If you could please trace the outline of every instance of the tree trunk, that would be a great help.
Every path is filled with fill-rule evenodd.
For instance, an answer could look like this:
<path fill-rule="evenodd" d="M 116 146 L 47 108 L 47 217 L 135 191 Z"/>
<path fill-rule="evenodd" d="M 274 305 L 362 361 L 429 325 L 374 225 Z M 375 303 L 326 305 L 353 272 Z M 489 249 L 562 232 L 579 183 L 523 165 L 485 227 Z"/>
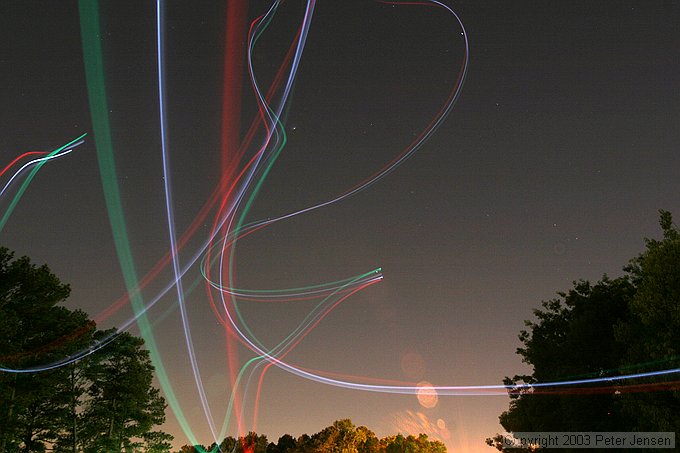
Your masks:
<path fill-rule="evenodd" d="M 10 403 L 7 412 L 7 425 L 3 431 L 0 437 L 0 452 L 5 452 L 6 448 L 8 435 L 8 431 L 12 424 L 12 419 L 14 408 L 14 401 L 16 397 L 16 391 L 18 374 L 14 372 L 12 390 L 10 398 Z"/>
<path fill-rule="evenodd" d="M 29 410 L 30 418 L 30 423 L 26 428 L 22 437 L 23 437 L 24 446 L 23 451 L 29 453 L 32 451 L 34 442 L 33 439 L 34 434 L 33 420 L 34 420 L 33 416 L 32 409 Z"/>
<path fill-rule="evenodd" d="M 77 453 L 77 412 L 76 414 L 77 406 L 77 397 L 75 388 L 76 384 L 75 369 L 75 364 L 73 364 L 71 370 L 71 389 L 72 393 L 71 398 L 71 406 L 72 426 L 73 434 L 72 453 Z"/>
<path fill-rule="evenodd" d="M 116 399 L 114 398 L 112 402 L 112 414 L 110 422 L 109 435 L 109 443 L 113 439 L 114 425 L 116 413 Z M 120 451 L 120 447 L 118 450 Z"/>

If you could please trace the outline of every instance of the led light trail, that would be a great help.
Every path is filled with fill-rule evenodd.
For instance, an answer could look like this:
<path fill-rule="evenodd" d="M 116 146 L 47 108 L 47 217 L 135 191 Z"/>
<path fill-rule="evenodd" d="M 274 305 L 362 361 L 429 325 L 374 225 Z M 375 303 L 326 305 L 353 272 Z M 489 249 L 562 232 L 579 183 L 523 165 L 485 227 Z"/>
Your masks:
<path fill-rule="evenodd" d="M 273 365 L 298 377 L 328 385 L 355 390 L 384 393 L 439 396 L 456 395 L 489 395 L 558 393 L 565 394 L 597 393 L 614 389 L 621 392 L 652 391 L 678 388 L 678 381 L 625 384 L 630 381 L 680 373 L 680 368 L 618 375 L 619 370 L 610 370 L 607 376 L 583 376 L 559 381 L 509 385 L 421 385 L 310 369 L 287 362 L 285 357 L 338 306 L 356 293 L 381 281 L 384 277 L 380 268 L 350 277 L 293 288 L 244 289 L 235 283 L 235 258 L 239 241 L 279 222 L 327 207 L 356 195 L 388 175 L 421 148 L 443 123 L 459 98 L 468 71 L 469 53 L 468 35 L 459 16 L 446 4 L 437 0 L 410 2 L 381 2 L 400 7 L 435 7 L 448 14 L 461 33 L 462 61 L 452 74 L 450 91 L 423 130 L 393 158 L 361 181 L 352 181 L 349 188 L 321 202 L 273 217 L 252 222 L 247 221 L 252 207 L 271 170 L 287 144 L 286 112 L 313 22 L 316 0 L 307 0 L 299 27 L 270 85 L 265 90 L 258 78 L 253 63 L 253 55 L 259 41 L 275 19 L 282 1 L 272 1 L 262 15 L 247 25 L 247 3 L 230 2 L 227 10 L 221 131 L 221 173 L 217 184 L 185 231 L 178 232 L 173 194 L 172 161 L 173 144 L 169 138 L 166 68 L 173 63 L 166 48 L 165 1 L 157 0 L 155 17 L 157 86 L 160 145 L 168 252 L 141 278 L 132 254 L 116 170 L 102 51 L 99 6 L 97 0 L 79 0 L 79 10 L 87 89 L 100 173 L 114 243 L 127 293 L 95 318 L 99 323 L 129 303 L 134 314 L 119 325 L 118 333 L 137 325 L 144 340 L 169 405 L 191 443 L 199 443 L 176 395 L 154 335 L 154 321 L 149 316 L 149 310 L 164 298 L 171 297 L 180 313 L 184 343 L 204 418 L 216 443 L 227 433 L 232 419 L 241 433 L 245 430 L 245 398 L 252 394 L 253 417 L 250 426 L 256 426 L 263 383 L 267 372 Z M 209 403 L 194 345 L 187 296 L 200 287 L 203 282 L 210 308 L 224 329 L 231 394 L 220 426 Z M 292 303 L 312 300 L 318 301 L 299 323 L 274 346 L 270 346 L 256 336 L 239 308 L 242 303 Z M 37 171 L 47 162 L 66 155 L 84 142 L 83 135 L 50 153 L 34 152 L 21 155 L 5 166 L 0 173 L 0 179 L 24 159 L 33 158 L 13 173 L 0 192 L 0 203 L 26 169 L 33 168 L 0 218 L 0 231 Z M 240 67 L 246 67 L 258 113 L 239 144 L 241 92 Z M 52 363 L 24 369 L 0 368 L 0 371 L 20 373 L 36 372 L 54 368 L 79 360 L 116 339 L 117 333 L 112 333 L 93 347 Z M 150 296 L 143 294 L 144 289 L 171 265 L 172 277 Z M 237 351 L 240 343 L 255 355 L 241 365 Z M 203 223 L 210 223 L 210 232 L 188 247 Z M 241 32 L 248 30 L 244 48 L 240 47 Z M 190 279 L 189 270 L 200 269 L 200 276 Z"/>
<path fill-rule="evenodd" d="M 4 198 L 8 189 L 23 172 L 31 167 L 34 167 L 26 177 L 25 181 L 19 188 L 0 219 L 0 232 L 3 230 L 11 214 L 31 182 L 37 173 L 45 163 L 70 154 L 73 150 L 84 142 L 84 137 L 88 134 L 84 134 L 79 137 L 56 149 L 49 153 L 37 152 L 30 152 L 22 154 L 7 165 L 0 173 L 1 178 L 12 166 L 25 157 L 32 155 L 46 155 L 43 157 L 34 159 L 22 165 L 9 179 L 4 185 L 0 191 L 0 202 Z"/>

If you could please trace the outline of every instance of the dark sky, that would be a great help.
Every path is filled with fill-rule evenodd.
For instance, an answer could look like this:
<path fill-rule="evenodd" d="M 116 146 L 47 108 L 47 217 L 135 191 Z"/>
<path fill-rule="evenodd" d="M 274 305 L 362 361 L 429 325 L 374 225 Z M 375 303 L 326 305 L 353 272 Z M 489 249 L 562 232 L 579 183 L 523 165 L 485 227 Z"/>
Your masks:
<path fill-rule="evenodd" d="M 680 28 L 680 5 L 672 1 L 471 1 L 445 2 L 461 17 L 470 41 L 469 68 L 459 101 L 434 136 L 405 163 L 366 190 L 333 205 L 273 225 L 238 242 L 235 254 L 235 281 L 239 287 L 258 289 L 296 287 L 338 280 L 382 266 L 385 279 L 342 302 L 285 359 L 302 367 L 362 377 L 453 385 L 500 384 L 503 377 L 526 370 L 515 353 L 518 333 L 534 307 L 580 278 L 596 280 L 605 273 L 616 277 L 625 263 L 644 248 L 643 237 L 658 237 L 658 208 L 679 212 Z M 374 173 L 398 154 L 431 122 L 454 86 L 463 58 L 463 40 L 456 19 L 440 7 L 394 6 L 364 0 L 318 1 L 285 118 L 288 140 L 245 221 L 279 216 L 331 199 Z M 50 151 L 86 132 L 86 144 L 42 167 L 1 232 L 1 244 L 48 266 L 73 289 L 67 306 L 83 308 L 95 318 L 126 292 L 105 204 L 88 101 L 77 1 L 4 0 L 0 6 L 0 101 L 2 167 L 25 151 Z M 143 277 L 169 249 L 161 159 L 156 54 L 155 1 L 102 1 L 101 33 L 116 169 L 136 268 Z M 167 1 L 164 27 L 168 140 L 176 224 L 180 234 L 191 224 L 219 179 L 225 3 Z M 379 394 L 326 386 L 273 368 L 264 376 L 256 428 L 274 441 L 283 433 L 313 433 L 346 416 L 385 435 L 399 431 L 427 432 L 446 441 L 451 451 L 487 451 L 482 439 L 501 431 L 496 416 L 507 407 L 507 396 L 440 396 L 436 407 L 426 408 L 412 395 Z M 205 444 L 211 440 L 191 372 L 175 298 L 172 291 L 149 312 L 159 351 L 194 435 Z M 210 310 L 205 289 L 201 286 L 185 298 L 197 358 L 216 424 L 221 426 L 229 391 L 224 331 Z M 306 2 L 286 1 L 253 50 L 253 68 L 260 84 L 267 88 L 301 22 Z M 264 344 L 276 344 L 311 308 L 310 302 L 265 303 L 241 302 L 244 317 Z M 245 73 L 240 128 L 244 132 L 258 110 Z M 208 236 L 213 218 L 205 219 L 180 257 L 186 260 Z M 168 266 L 143 292 L 149 301 L 172 280 Z M 102 327 L 119 326 L 134 313 L 128 306 L 100 322 Z M 171 412 L 165 428 L 176 436 L 176 446 L 188 441 Z M 245 394 L 245 429 L 252 428 L 255 391 Z M 268 1 L 250 1 L 248 23 L 269 9 Z M 200 275 L 196 265 L 187 273 L 186 288 Z M 254 355 L 240 347 L 240 364 Z M 12 200 L 6 195 L 0 202 L 3 215 Z"/>

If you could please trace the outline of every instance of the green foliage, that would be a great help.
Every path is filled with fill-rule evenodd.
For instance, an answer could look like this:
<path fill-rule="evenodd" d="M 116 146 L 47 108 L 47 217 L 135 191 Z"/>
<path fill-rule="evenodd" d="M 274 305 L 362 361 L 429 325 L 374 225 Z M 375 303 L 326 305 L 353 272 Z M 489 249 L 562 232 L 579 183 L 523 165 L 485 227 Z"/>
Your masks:
<path fill-rule="evenodd" d="M 639 372 L 663 369 L 680 368 L 680 231 L 674 226 L 670 212 L 661 211 L 662 240 L 646 240 L 647 250 L 634 259 L 626 269 L 635 283 L 637 289 L 630 301 L 630 309 L 633 315 L 629 323 L 619 325 L 617 331 L 618 339 L 628 346 L 625 358 L 627 363 L 636 365 L 630 367 L 630 372 Z M 627 417 L 633 421 L 636 431 L 669 431 L 680 432 L 680 393 L 675 385 L 666 391 L 631 393 L 622 395 L 623 410 Z M 655 378 L 658 383 L 677 381 L 677 374 Z M 630 384 L 645 384 L 646 380 L 638 380 Z"/>
<path fill-rule="evenodd" d="M 401 434 L 397 434 L 399 435 L 386 437 L 380 441 L 380 451 L 387 453 L 446 453 L 446 447 L 441 441 L 429 441 L 427 434 L 421 434 L 417 437 L 410 435 L 405 437 Z"/>
<path fill-rule="evenodd" d="M 294 439 L 290 434 L 285 434 L 279 438 L 276 444 L 278 453 L 291 453 L 295 451 L 297 445 L 295 437 Z"/>
<path fill-rule="evenodd" d="M 142 450 L 146 453 L 165 453 L 170 451 L 172 447 L 171 442 L 174 438 L 173 436 L 161 431 L 149 431 L 141 435 L 144 442 Z"/>
<path fill-rule="evenodd" d="M 518 386 L 511 396 L 510 408 L 500 416 L 501 425 L 509 432 L 522 431 L 612 431 L 625 430 L 623 421 L 618 412 L 615 389 L 601 393 L 577 394 L 578 388 L 570 387 L 574 394 L 536 394 L 535 390 L 523 388 L 523 384 L 598 377 L 618 374 L 617 369 L 622 352 L 622 346 L 614 339 L 614 328 L 620 321 L 628 319 L 627 301 L 632 291 L 632 285 L 627 278 L 612 280 L 605 278 L 594 286 L 584 281 L 576 282 L 573 289 L 566 293 L 560 294 L 560 298 L 544 302 L 542 310 L 535 310 L 536 322 L 526 321 L 528 329 L 520 332 L 520 339 L 525 346 L 516 352 L 534 369 L 532 376 L 516 376 L 512 379 L 506 378 L 505 384 Z"/>
<path fill-rule="evenodd" d="M 268 442 L 266 435 L 259 435 L 253 432 L 249 432 L 245 437 L 239 439 L 236 452 L 241 453 L 266 453 Z M 239 446 L 241 450 L 239 452 Z"/>
<path fill-rule="evenodd" d="M 119 334 L 115 341 L 111 343 L 94 355 L 96 363 L 88 369 L 88 375 L 92 383 L 87 390 L 88 400 L 83 413 L 85 419 L 91 420 L 84 433 L 86 447 L 84 451 L 126 451 L 141 447 L 141 439 L 150 432 L 153 426 L 163 423 L 165 419 L 165 403 L 158 390 L 152 387 L 153 369 L 148 352 L 143 347 L 144 341 L 125 332 Z M 99 332 L 98 338 L 107 336 L 114 332 Z M 157 450 L 163 442 L 154 444 Z"/>
<path fill-rule="evenodd" d="M 380 439 L 376 437 L 375 433 L 364 426 L 356 427 L 350 419 L 341 419 L 311 436 L 304 434 L 295 439 L 287 433 L 279 438 L 277 444 L 267 443 L 267 438 L 251 432 L 247 436 L 236 439 L 232 437 L 226 437 L 220 445 L 220 452 L 225 453 L 242 453 L 252 451 L 259 453 L 446 453 L 446 446 L 441 442 L 428 439 L 427 435 L 421 434 L 417 437 L 412 435 L 404 436 L 400 434 Z M 185 445 L 177 453 L 192 453 L 196 450 L 191 446 Z M 218 451 L 214 443 L 207 451 L 214 452 Z"/>
<path fill-rule="evenodd" d="M 171 435 L 151 429 L 164 421 L 165 401 L 151 384 L 153 368 L 142 340 L 125 333 L 100 350 L 68 365 L 49 367 L 79 351 L 89 349 L 110 332 L 97 331 L 95 324 L 80 310 L 72 311 L 57 305 L 68 297 L 70 288 L 59 281 L 46 266 L 36 267 L 25 257 L 17 259 L 6 248 L 0 248 L 0 364 L 3 368 L 18 370 L 47 368 L 41 371 L 21 373 L 0 372 L 0 452 L 34 451 L 75 452 L 128 451 L 169 452 Z"/>
<path fill-rule="evenodd" d="M 663 384 L 677 379 L 677 375 L 621 382 L 615 378 L 620 375 L 680 367 L 680 238 L 680 233 L 673 223 L 670 213 L 661 210 L 660 223 L 663 233 L 663 240 L 646 240 L 646 250 L 630 262 L 623 277 L 613 280 L 605 277 L 594 286 L 585 281 L 576 282 L 568 293 L 559 293 L 559 298 L 542 303 L 542 309 L 534 310 L 535 321 L 525 321 L 527 328 L 518 336 L 523 345 L 517 351 L 524 362 L 533 366 L 532 375 L 506 378 L 504 384 L 512 386 L 509 409 L 499 416 L 501 424 L 508 432 L 531 431 L 680 431 L 680 393 L 675 386 Z M 601 384 L 564 387 L 558 391 L 539 391 L 523 384 L 609 376 L 613 379 Z M 643 385 L 655 382 L 654 391 L 631 393 L 624 385 Z M 502 435 L 487 439 L 487 445 L 502 450 Z"/>
<path fill-rule="evenodd" d="M 22 369 L 45 365 L 66 357 L 83 343 L 63 341 L 71 332 L 79 330 L 88 334 L 92 326 L 83 312 L 78 311 L 72 312 L 56 305 L 68 297 L 70 288 L 59 281 L 46 266 L 36 267 L 25 257 L 17 259 L 5 248 L 0 248 L 0 337 L 0 366 L 10 369 Z M 67 401 L 63 398 L 52 398 L 52 389 L 64 379 L 65 370 L 56 369 L 38 373 L 0 373 L 0 451 L 44 451 L 45 443 L 55 440 Z"/>
<path fill-rule="evenodd" d="M 185 445 L 180 448 L 179 453 L 201 453 L 206 451 L 210 451 L 212 452 L 216 450 L 214 448 L 206 449 L 204 446 L 200 445 L 193 446 L 187 445 Z M 231 452 L 231 450 L 221 450 L 224 452 Z"/>

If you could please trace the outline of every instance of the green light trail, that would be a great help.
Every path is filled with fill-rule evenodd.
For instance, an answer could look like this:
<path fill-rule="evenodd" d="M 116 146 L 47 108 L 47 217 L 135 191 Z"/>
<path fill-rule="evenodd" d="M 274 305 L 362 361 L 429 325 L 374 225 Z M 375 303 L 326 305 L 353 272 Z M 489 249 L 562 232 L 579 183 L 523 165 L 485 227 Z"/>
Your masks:
<path fill-rule="evenodd" d="M 66 149 L 85 137 L 88 133 L 85 133 L 75 139 L 51 152 L 45 156 L 45 158 L 36 164 L 27 177 L 12 200 L 8 208 L 0 221 L 0 232 L 3 230 L 10 216 L 26 190 L 28 186 L 42 166 L 50 160 L 49 158 Z"/>
<path fill-rule="evenodd" d="M 114 151 L 108 114 L 105 77 L 101 43 L 98 0 L 79 0 L 79 7 L 83 53 L 90 110 L 101 179 L 116 251 L 126 286 L 141 334 L 146 344 L 160 384 L 177 419 L 192 444 L 198 443 L 187 422 L 171 384 L 153 335 L 152 328 L 144 311 L 145 303 L 138 289 L 139 283 L 127 231 L 115 166 Z"/>

